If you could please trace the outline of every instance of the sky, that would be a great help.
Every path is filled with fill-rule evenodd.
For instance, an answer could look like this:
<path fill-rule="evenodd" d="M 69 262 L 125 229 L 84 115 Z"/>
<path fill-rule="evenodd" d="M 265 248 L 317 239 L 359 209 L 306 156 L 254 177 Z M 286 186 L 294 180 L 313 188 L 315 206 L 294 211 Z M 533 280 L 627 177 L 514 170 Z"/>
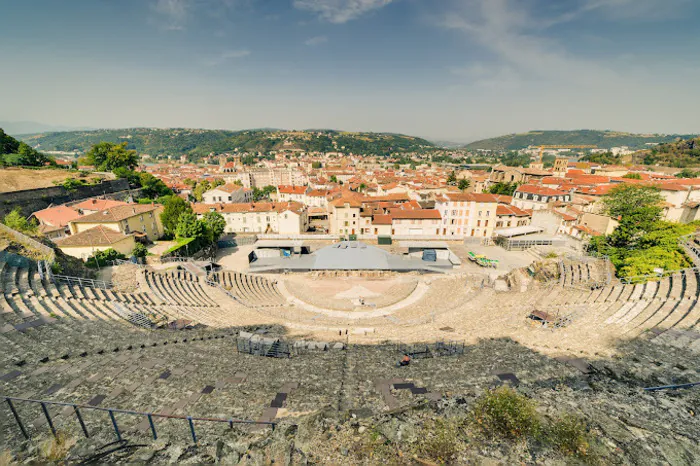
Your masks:
<path fill-rule="evenodd" d="M 0 0 L 0 121 L 33 121 L 51 125 L 100 128 L 139 127 L 181 127 L 239 129 L 270 127 L 290 129 L 327 128 L 354 131 L 398 132 L 438 140 L 465 141 L 537 129 L 603 129 L 648 133 L 700 133 L 700 30 L 700 0 L 62 0 Z"/>

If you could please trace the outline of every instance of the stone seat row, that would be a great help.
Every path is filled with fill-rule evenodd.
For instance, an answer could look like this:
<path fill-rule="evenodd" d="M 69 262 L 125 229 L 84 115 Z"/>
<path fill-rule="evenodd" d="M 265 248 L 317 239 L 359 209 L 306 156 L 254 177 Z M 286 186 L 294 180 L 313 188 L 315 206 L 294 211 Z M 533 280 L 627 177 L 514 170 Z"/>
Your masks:
<path fill-rule="evenodd" d="M 598 260 L 592 262 L 568 261 L 562 261 L 561 271 L 563 272 L 560 278 L 560 283 L 565 286 L 572 286 L 583 283 L 593 283 L 605 281 L 607 277 L 605 269 L 606 265 L 604 261 Z"/>
<path fill-rule="evenodd" d="M 171 304 L 187 306 L 218 307 L 219 305 L 215 300 L 208 295 L 204 286 L 193 276 L 188 272 L 179 270 L 175 271 L 157 272 L 145 270 L 144 277 L 147 285 L 162 302 L 162 304 Z"/>
<path fill-rule="evenodd" d="M 278 288 L 276 284 L 264 277 L 236 272 L 228 271 L 221 271 L 211 274 L 210 279 L 217 283 L 226 289 L 244 304 L 253 307 L 257 307 L 278 306 L 286 304 L 287 301 Z"/>
<path fill-rule="evenodd" d="M 564 309 L 583 309 L 581 316 L 583 323 L 591 329 L 597 328 L 619 336 L 632 337 L 651 331 L 655 336 L 660 336 L 672 330 L 682 330 L 688 332 L 700 332 L 700 307 L 698 303 L 700 293 L 698 271 L 694 269 L 687 269 L 657 281 L 652 281 L 641 284 L 624 284 L 610 285 L 600 289 L 589 291 L 563 288 L 559 288 L 558 292 L 544 294 L 535 306 L 540 310 L 555 313 Z M 672 331 L 660 341 L 673 341 L 669 336 L 676 334 Z"/>
<path fill-rule="evenodd" d="M 39 279 L 38 273 L 23 268 L 18 269 L 0 261 L 0 339 L 7 349 L 0 356 L 0 364 L 23 361 L 37 361 L 42 359 L 83 353 L 83 346 L 92 344 L 103 345 L 124 346 L 120 329 L 133 326 L 130 319 L 131 314 L 141 314 L 155 323 L 164 323 L 182 319 L 195 323 L 204 323 L 212 326 L 225 327 L 230 325 L 228 318 L 219 308 L 198 308 L 182 306 L 152 304 L 147 294 L 112 293 L 108 290 L 102 290 L 65 284 L 56 285 Z M 143 337 L 142 330 L 129 328 L 137 332 L 125 334 L 137 340 Z"/>

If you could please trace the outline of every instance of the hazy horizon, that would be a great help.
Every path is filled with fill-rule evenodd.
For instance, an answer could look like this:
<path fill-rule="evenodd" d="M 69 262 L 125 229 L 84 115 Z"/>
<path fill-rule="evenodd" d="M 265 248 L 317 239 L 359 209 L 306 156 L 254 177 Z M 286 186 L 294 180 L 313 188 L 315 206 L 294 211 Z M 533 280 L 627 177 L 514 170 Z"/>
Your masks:
<path fill-rule="evenodd" d="M 1 122 L 38 122 L 46 126 L 91 128 L 176 127 L 241 130 L 256 128 L 329 128 L 351 131 L 393 132 L 442 141 L 464 142 L 533 130 L 607 129 L 635 133 L 698 134 L 700 125 L 693 103 L 700 95 L 700 60 L 695 59 L 700 42 L 695 26 L 700 18 L 700 3 L 687 0 L 569 0 L 553 4 L 544 0 L 283 0 L 138 0 L 110 1 L 76 0 L 61 4 L 49 0 L 1 1 L 4 13 L 0 19 L 0 53 L 11 71 L 3 75 Z"/>

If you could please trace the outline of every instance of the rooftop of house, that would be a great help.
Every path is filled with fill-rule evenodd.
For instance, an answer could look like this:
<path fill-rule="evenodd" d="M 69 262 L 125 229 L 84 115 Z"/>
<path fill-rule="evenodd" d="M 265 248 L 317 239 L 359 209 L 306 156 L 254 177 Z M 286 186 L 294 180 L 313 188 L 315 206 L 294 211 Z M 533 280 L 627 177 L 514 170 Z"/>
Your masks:
<path fill-rule="evenodd" d="M 541 186 L 531 185 L 525 184 L 527 185 L 522 185 L 517 188 L 515 192 L 521 192 L 530 194 L 534 194 L 542 196 L 558 196 L 565 195 L 569 194 L 569 192 L 558 190 L 553 189 Z"/>
<path fill-rule="evenodd" d="M 78 209 L 96 211 L 100 211 L 114 207 L 128 205 L 126 202 L 113 200 L 109 199 L 89 199 L 72 206 L 73 209 Z"/>
<path fill-rule="evenodd" d="M 305 186 L 296 186 L 284 185 L 280 185 L 278 188 L 279 193 L 286 194 L 293 194 L 302 195 L 307 192 L 307 187 Z"/>
<path fill-rule="evenodd" d="M 110 246 L 129 237 L 129 236 L 104 226 L 100 225 L 62 239 L 56 240 L 56 244 L 60 247 L 87 247 Z"/>
<path fill-rule="evenodd" d="M 228 184 L 221 185 L 211 189 L 206 192 L 216 191 L 214 190 L 225 192 L 229 194 L 242 190 L 243 190 L 247 189 L 238 184 L 232 183 L 226 183 Z"/>
<path fill-rule="evenodd" d="M 56 227 L 65 227 L 71 221 L 81 217 L 81 214 L 76 210 L 61 204 L 60 206 L 53 207 L 34 212 L 32 215 L 37 218 L 41 224 Z"/>
<path fill-rule="evenodd" d="M 112 223 L 121 221 L 129 218 L 158 210 L 161 206 L 153 204 L 127 204 L 114 207 L 88 215 L 83 216 L 72 221 L 72 223 Z"/>

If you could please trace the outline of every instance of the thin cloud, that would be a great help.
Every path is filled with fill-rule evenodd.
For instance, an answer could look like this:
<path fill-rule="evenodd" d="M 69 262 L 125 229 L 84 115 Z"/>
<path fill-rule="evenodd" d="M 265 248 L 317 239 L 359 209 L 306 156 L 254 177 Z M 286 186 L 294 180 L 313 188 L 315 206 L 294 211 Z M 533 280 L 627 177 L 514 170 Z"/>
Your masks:
<path fill-rule="evenodd" d="M 368 12 L 382 8 L 397 0 L 294 0 L 294 7 L 301 10 L 309 11 L 316 14 L 323 20 L 337 24 L 341 24 L 357 18 Z"/>
<path fill-rule="evenodd" d="M 229 61 L 246 57 L 252 53 L 249 50 L 241 49 L 239 50 L 231 50 L 223 52 L 218 56 L 209 59 L 204 62 L 208 66 L 218 66 L 223 64 Z"/>
<path fill-rule="evenodd" d="M 163 21 L 163 25 L 166 29 L 173 30 L 179 30 L 183 29 L 188 13 L 190 5 L 187 0 L 157 0 L 152 5 L 152 9 L 159 17 Z"/>
<path fill-rule="evenodd" d="M 326 43 L 329 39 L 325 36 L 317 36 L 307 39 L 304 43 L 305 45 L 310 46 L 317 46 Z"/>

